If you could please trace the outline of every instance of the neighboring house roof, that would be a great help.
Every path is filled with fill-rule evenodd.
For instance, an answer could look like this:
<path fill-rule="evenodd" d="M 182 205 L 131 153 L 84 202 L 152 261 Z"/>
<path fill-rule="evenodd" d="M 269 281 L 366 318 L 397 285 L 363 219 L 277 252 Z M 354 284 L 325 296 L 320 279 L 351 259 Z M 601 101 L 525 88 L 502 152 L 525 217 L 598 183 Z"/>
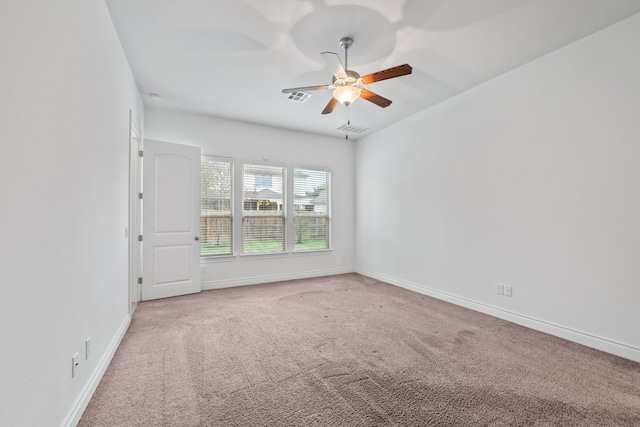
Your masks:
<path fill-rule="evenodd" d="M 252 192 L 247 195 L 246 199 L 261 200 L 282 200 L 282 194 L 276 192 L 269 189 L 263 189 L 257 192 Z"/>

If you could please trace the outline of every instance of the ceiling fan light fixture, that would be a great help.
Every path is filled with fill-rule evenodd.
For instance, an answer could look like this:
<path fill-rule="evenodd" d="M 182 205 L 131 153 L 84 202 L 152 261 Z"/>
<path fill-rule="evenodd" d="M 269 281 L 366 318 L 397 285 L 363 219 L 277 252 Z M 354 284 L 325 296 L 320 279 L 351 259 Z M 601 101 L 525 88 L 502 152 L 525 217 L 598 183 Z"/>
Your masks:
<path fill-rule="evenodd" d="M 333 97 L 341 103 L 347 106 L 354 102 L 355 100 L 359 98 L 361 93 L 361 89 L 355 86 L 350 86 L 347 85 L 343 86 L 339 86 L 335 89 L 333 93 Z"/>

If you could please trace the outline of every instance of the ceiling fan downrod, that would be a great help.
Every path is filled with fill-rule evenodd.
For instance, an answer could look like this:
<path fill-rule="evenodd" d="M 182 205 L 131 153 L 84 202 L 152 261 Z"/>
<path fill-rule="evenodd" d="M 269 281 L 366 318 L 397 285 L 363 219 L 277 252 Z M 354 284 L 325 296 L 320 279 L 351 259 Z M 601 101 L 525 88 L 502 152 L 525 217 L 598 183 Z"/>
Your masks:
<path fill-rule="evenodd" d="M 349 69 L 348 66 L 348 49 L 353 43 L 353 39 L 350 37 L 344 37 L 340 40 L 339 44 L 344 50 L 345 61 L 344 65 L 345 71 Z"/>

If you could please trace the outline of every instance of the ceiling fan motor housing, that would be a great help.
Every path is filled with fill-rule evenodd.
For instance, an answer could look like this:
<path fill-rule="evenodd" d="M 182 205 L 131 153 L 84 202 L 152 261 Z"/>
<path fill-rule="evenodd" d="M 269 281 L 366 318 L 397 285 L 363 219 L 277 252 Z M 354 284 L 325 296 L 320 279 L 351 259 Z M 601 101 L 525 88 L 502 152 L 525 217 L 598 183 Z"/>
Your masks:
<path fill-rule="evenodd" d="M 334 75 L 332 79 L 333 86 L 350 86 L 361 85 L 362 83 L 360 75 L 356 72 L 351 70 L 345 70 L 346 78 L 339 78 Z"/>

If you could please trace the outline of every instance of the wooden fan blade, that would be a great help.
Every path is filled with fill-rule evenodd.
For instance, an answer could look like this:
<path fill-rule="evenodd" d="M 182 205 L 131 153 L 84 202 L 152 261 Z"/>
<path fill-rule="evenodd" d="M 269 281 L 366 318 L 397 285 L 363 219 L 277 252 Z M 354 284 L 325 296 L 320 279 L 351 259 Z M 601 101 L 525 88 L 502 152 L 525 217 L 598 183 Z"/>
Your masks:
<path fill-rule="evenodd" d="M 366 89 L 361 89 L 360 97 L 369 101 L 383 108 L 388 107 L 392 102 L 392 101 L 379 95 L 372 92 Z"/>
<path fill-rule="evenodd" d="M 321 90 L 328 89 L 330 85 L 317 85 L 319 86 L 314 86 L 300 87 L 284 89 L 281 91 L 284 93 L 302 92 L 306 91 Z"/>
<path fill-rule="evenodd" d="M 344 66 L 341 61 L 337 53 L 333 52 L 322 52 L 321 54 L 323 58 L 327 63 L 332 71 L 335 77 L 339 79 L 343 79 L 347 77 Z"/>
<path fill-rule="evenodd" d="M 402 76 L 407 75 L 412 73 L 412 67 L 408 64 L 402 65 L 383 70 L 370 74 L 366 75 L 361 78 L 363 84 L 368 84 L 383 80 Z"/>
<path fill-rule="evenodd" d="M 325 108 L 322 112 L 322 114 L 330 114 L 335 108 L 338 104 L 340 102 L 336 99 L 332 97 L 329 102 L 326 106 Z"/>

